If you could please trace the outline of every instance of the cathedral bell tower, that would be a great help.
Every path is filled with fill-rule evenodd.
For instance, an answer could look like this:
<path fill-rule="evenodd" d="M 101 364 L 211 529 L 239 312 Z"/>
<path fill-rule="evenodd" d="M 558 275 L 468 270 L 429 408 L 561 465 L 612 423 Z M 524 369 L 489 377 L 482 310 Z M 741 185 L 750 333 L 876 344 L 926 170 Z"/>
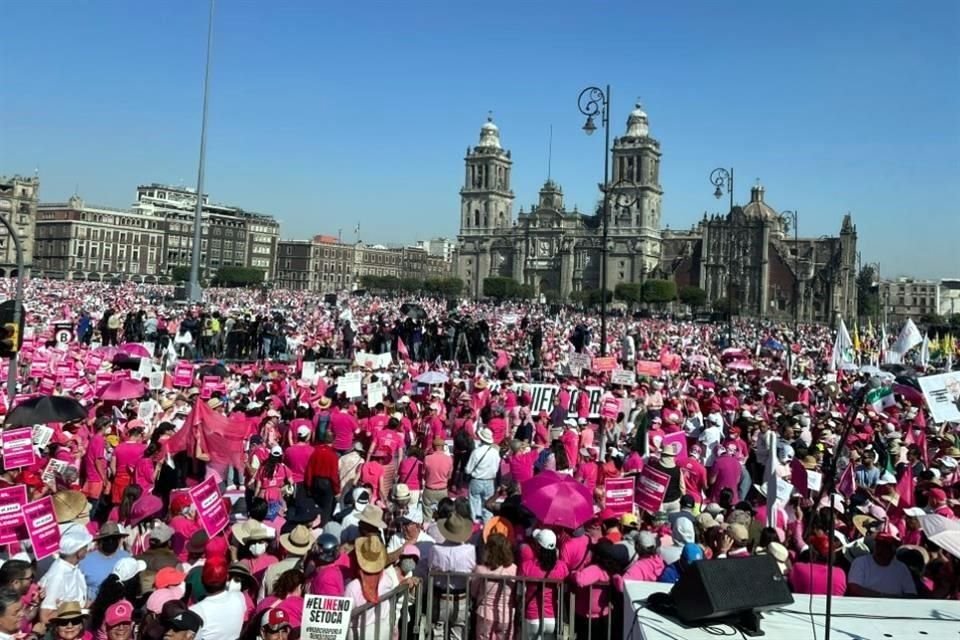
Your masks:
<path fill-rule="evenodd" d="M 465 180 L 461 193 L 461 209 L 460 236 L 492 234 L 499 230 L 509 230 L 513 224 L 512 206 L 514 197 L 510 184 L 512 159 L 509 152 L 501 147 L 499 130 L 490 116 L 481 128 L 479 144 L 471 150 L 467 150 L 465 161 Z"/>

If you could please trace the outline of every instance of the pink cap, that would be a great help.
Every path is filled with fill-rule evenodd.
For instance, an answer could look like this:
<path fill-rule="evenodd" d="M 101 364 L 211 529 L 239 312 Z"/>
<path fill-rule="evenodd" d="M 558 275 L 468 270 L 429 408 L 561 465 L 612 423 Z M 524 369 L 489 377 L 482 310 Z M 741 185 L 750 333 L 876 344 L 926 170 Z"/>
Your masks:
<path fill-rule="evenodd" d="M 132 622 L 133 612 L 133 606 L 128 600 L 120 600 L 109 607 L 106 611 L 104 619 L 105 624 L 108 628 L 123 623 L 128 623 Z"/>

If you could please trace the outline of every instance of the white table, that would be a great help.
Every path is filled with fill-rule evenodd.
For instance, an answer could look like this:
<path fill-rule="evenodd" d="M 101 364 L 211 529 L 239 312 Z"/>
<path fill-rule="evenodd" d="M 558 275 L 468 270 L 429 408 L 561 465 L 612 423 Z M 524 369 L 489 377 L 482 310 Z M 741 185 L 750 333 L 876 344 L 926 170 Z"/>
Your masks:
<path fill-rule="evenodd" d="M 904 599 L 887 599 L 834 597 L 832 611 L 832 638 L 839 640 L 960 640 L 960 601 Z M 649 594 L 669 591 L 670 584 L 627 581 L 625 587 L 624 640 L 717 640 L 718 635 L 698 628 L 688 628 L 645 608 L 642 602 Z M 825 596 L 812 596 L 796 594 L 792 605 L 763 613 L 761 628 L 769 640 L 824 640 L 824 626 Z M 732 639 L 741 640 L 740 633 L 728 626 L 718 625 L 720 631 L 726 633 L 733 631 Z"/>

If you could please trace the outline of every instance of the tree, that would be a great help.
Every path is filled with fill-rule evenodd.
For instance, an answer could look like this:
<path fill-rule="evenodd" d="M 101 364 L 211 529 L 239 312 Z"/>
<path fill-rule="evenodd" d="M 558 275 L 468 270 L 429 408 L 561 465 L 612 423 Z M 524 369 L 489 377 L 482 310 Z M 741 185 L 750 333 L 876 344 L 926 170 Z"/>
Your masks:
<path fill-rule="evenodd" d="M 190 277 L 191 268 L 183 266 L 174 266 L 171 270 L 171 277 L 174 282 L 184 282 L 189 281 Z"/>
<path fill-rule="evenodd" d="M 484 279 L 483 284 L 483 296 L 499 300 L 504 300 L 514 296 L 518 283 L 511 278 L 497 277 L 489 277 Z"/>
<path fill-rule="evenodd" d="M 218 269 L 214 278 L 213 282 L 216 286 L 231 287 L 241 287 L 264 284 L 266 272 L 264 270 L 250 267 L 223 266 Z"/>
<path fill-rule="evenodd" d="M 614 293 L 615 298 L 629 304 L 633 304 L 642 302 L 642 288 L 640 284 L 636 283 L 620 283 L 615 286 Z"/>
<path fill-rule="evenodd" d="M 725 297 L 724 298 L 720 298 L 714 301 L 712 305 L 714 311 L 726 314 L 738 314 L 740 307 L 740 302 L 735 299 L 729 299 Z"/>
<path fill-rule="evenodd" d="M 920 316 L 918 322 L 923 325 L 939 325 L 944 324 L 945 320 L 942 316 L 935 314 L 931 314 L 927 313 Z"/>
<path fill-rule="evenodd" d="M 536 297 L 536 292 L 533 285 L 525 284 L 516 286 L 513 298 L 525 300 L 529 300 Z"/>
<path fill-rule="evenodd" d="M 541 292 L 545 299 L 546 303 L 552 304 L 558 302 L 560 299 L 560 293 L 555 290 L 545 290 Z"/>
<path fill-rule="evenodd" d="M 655 304 L 663 304 L 674 301 L 677 295 L 676 288 L 676 284 L 670 280 L 651 279 L 644 282 L 643 287 L 643 301 Z"/>
<path fill-rule="evenodd" d="M 707 295 L 706 291 L 699 287 L 693 286 L 685 286 L 679 290 L 678 297 L 680 301 L 695 310 L 704 306 L 707 299 Z"/>
<path fill-rule="evenodd" d="M 404 277 L 399 280 L 399 289 L 406 293 L 414 293 L 424 288 L 424 282 L 416 278 L 408 277 Z"/>
<path fill-rule="evenodd" d="M 601 305 L 605 294 L 607 304 L 613 300 L 613 293 L 609 290 L 593 289 L 586 292 L 585 302 L 589 305 Z"/>
<path fill-rule="evenodd" d="M 876 271 L 872 265 L 865 265 L 859 272 L 856 280 L 858 311 L 859 315 L 865 317 L 878 317 L 880 310 L 880 300 L 879 289 L 876 283 L 878 279 Z"/>

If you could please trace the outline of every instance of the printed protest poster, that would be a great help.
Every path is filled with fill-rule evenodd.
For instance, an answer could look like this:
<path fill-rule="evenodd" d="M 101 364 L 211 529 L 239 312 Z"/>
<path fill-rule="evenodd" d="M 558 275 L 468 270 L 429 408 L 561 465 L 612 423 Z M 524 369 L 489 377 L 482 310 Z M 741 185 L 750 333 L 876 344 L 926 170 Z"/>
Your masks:
<path fill-rule="evenodd" d="M 535 415 L 541 411 L 549 413 L 553 410 L 555 399 L 560 390 L 560 386 L 545 384 L 530 384 L 525 386 L 529 390 L 531 397 L 531 413 Z M 601 400 L 604 388 L 596 386 L 586 386 L 585 392 L 589 394 L 590 401 L 589 418 L 600 418 Z M 584 391 L 579 389 L 570 394 L 570 404 L 566 409 L 575 414 L 579 395 Z"/>
<path fill-rule="evenodd" d="M 163 388 L 164 378 L 164 374 L 161 370 L 156 372 L 152 372 L 149 377 L 149 389 L 153 391 L 159 390 Z"/>
<path fill-rule="evenodd" d="M 810 493 L 813 494 L 819 492 L 822 486 L 822 473 L 817 471 L 808 469 L 806 470 L 807 478 L 807 486 Z"/>
<path fill-rule="evenodd" d="M 355 354 L 354 364 L 358 366 L 372 370 L 377 370 L 389 368 L 393 363 L 391 353 L 377 354 L 363 352 L 359 352 Z"/>
<path fill-rule="evenodd" d="M 337 392 L 346 394 L 346 398 L 357 398 L 362 397 L 362 382 L 363 376 L 362 372 L 351 372 L 345 374 L 338 379 L 337 384 Z"/>
<path fill-rule="evenodd" d="M 212 476 L 208 476 L 203 482 L 189 489 L 189 493 L 198 514 L 198 518 L 210 539 L 220 533 L 228 525 L 229 517 L 223 503 L 222 498 L 218 487 Z"/>
<path fill-rule="evenodd" d="M 662 363 L 655 361 L 638 361 L 636 364 L 636 373 L 639 375 L 654 378 L 659 378 L 662 374 Z"/>
<path fill-rule="evenodd" d="M 605 500 L 604 505 L 618 515 L 633 512 L 635 493 L 635 484 L 636 478 L 632 476 L 621 478 L 609 478 L 604 481 L 604 492 Z"/>
<path fill-rule="evenodd" d="M 204 376 L 200 390 L 200 398 L 205 400 L 211 398 L 213 394 L 219 387 L 221 380 L 215 376 Z"/>
<path fill-rule="evenodd" d="M 579 377 L 584 370 L 589 371 L 591 368 L 591 358 L 588 354 L 572 353 L 568 359 L 568 366 L 573 374 Z"/>
<path fill-rule="evenodd" d="M 665 448 L 669 444 L 673 444 L 678 447 L 678 452 L 676 456 L 676 461 L 678 465 L 683 465 L 688 458 L 687 439 L 684 432 L 675 432 L 663 436 L 661 442 L 661 447 Z"/>
<path fill-rule="evenodd" d="M 600 413 L 600 417 L 611 420 L 616 420 L 621 410 L 621 399 L 612 395 L 608 395 L 602 398 Z"/>
<path fill-rule="evenodd" d="M 63 473 L 69 465 L 66 461 L 50 458 L 41 476 L 41 478 L 44 483 L 49 485 L 55 482 L 56 476 Z"/>
<path fill-rule="evenodd" d="M 31 435 L 33 443 L 42 450 L 48 446 L 55 431 L 50 427 L 41 424 L 33 425 Z"/>
<path fill-rule="evenodd" d="M 960 372 L 955 371 L 947 373 L 917 378 L 927 405 L 935 422 L 960 422 Z"/>
<path fill-rule="evenodd" d="M 147 358 L 141 358 L 139 366 L 135 376 L 134 377 L 141 380 L 148 379 L 152 371 L 152 363 L 151 359 Z"/>
<path fill-rule="evenodd" d="M 0 545 L 7 545 L 17 542 L 24 523 L 23 519 L 22 508 L 27 502 L 27 490 L 25 485 L 21 484 L 0 489 Z"/>
<path fill-rule="evenodd" d="M 313 384 L 315 380 L 317 371 L 317 363 L 314 361 L 306 361 L 302 363 L 300 379 L 306 383 Z"/>
<path fill-rule="evenodd" d="M 186 362 L 179 362 L 174 369 L 173 384 L 176 387 L 189 387 L 192 385 L 193 377 L 193 364 Z"/>
<path fill-rule="evenodd" d="M 22 427 L 24 428 L 5 429 L 2 434 L 2 448 L 4 465 L 6 469 L 14 469 L 31 466 L 35 463 L 36 459 L 33 443 L 33 431 L 31 427 Z"/>
<path fill-rule="evenodd" d="M 648 465 L 643 468 L 638 478 L 636 492 L 636 502 L 639 507 L 651 514 L 660 510 L 665 495 L 670 481 L 670 476 Z"/>
<path fill-rule="evenodd" d="M 301 621 L 301 640 L 346 640 L 350 621 L 353 601 L 349 598 L 317 595 L 305 595 Z M 375 617 L 380 614 L 375 609 L 364 614 L 361 629 L 365 628 L 372 629 L 376 622 Z M 381 625 L 389 625 L 388 621 L 381 619 Z"/>
<path fill-rule="evenodd" d="M 48 496 L 39 500 L 24 504 L 22 508 L 22 515 L 33 550 L 34 556 L 37 560 L 41 560 L 58 552 L 60 543 L 60 531 L 54 509 L 52 496 Z"/>
<path fill-rule="evenodd" d="M 617 367 L 617 360 L 615 356 L 608 356 L 604 357 L 596 357 L 592 359 L 592 370 L 597 373 L 609 372 L 614 371 Z"/>
<path fill-rule="evenodd" d="M 378 381 L 368 385 L 367 394 L 367 406 L 371 408 L 375 407 L 378 403 L 382 402 L 386 392 L 386 389 L 383 383 Z"/>
<path fill-rule="evenodd" d="M 611 383 L 613 384 L 627 386 L 633 386 L 636 382 L 636 374 L 628 370 L 616 369 L 611 374 Z"/>

